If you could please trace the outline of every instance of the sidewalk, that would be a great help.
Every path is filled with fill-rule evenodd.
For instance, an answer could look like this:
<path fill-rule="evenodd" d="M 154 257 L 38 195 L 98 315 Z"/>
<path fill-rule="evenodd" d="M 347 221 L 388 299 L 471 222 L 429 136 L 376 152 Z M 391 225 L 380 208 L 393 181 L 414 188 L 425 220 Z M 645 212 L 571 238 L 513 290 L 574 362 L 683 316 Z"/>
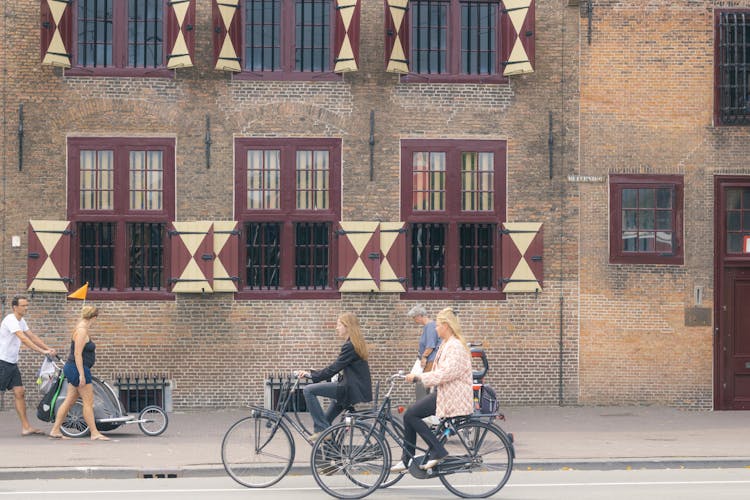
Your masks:
<path fill-rule="evenodd" d="M 658 467 L 662 468 L 693 467 L 750 467 L 750 412 L 694 412 L 662 407 L 512 407 L 505 410 L 506 420 L 500 425 L 515 436 L 516 468 L 533 469 L 587 468 L 597 469 Z M 153 438 L 143 435 L 136 425 L 124 425 L 108 434 L 113 442 L 91 442 L 88 438 L 60 441 L 51 440 L 44 436 L 22 437 L 15 411 L 0 411 L 0 479 L 68 477 L 140 477 L 148 474 L 181 476 L 224 475 L 220 454 L 222 436 L 231 424 L 246 414 L 243 410 L 179 412 L 171 413 L 168 430 L 161 436 Z M 294 472 L 308 473 L 310 446 L 293 432 L 297 439 Z M 33 423 L 47 432 L 51 425 L 32 418 Z"/>

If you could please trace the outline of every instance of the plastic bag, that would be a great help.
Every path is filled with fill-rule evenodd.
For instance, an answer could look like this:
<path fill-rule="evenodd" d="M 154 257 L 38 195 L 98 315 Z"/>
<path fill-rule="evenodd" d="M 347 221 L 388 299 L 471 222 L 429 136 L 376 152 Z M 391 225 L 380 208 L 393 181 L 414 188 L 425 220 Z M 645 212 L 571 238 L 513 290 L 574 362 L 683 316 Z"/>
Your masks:
<path fill-rule="evenodd" d="M 58 369 L 54 361 L 49 356 L 45 356 L 44 360 L 37 374 L 37 378 L 36 382 L 40 393 L 45 394 L 52 388 L 57 380 L 57 373 Z"/>
<path fill-rule="evenodd" d="M 412 368 L 411 369 L 410 374 L 417 375 L 419 375 L 423 373 L 423 368 L 421 364 L 421 362 L 419 358 L 417 358 Z"/>

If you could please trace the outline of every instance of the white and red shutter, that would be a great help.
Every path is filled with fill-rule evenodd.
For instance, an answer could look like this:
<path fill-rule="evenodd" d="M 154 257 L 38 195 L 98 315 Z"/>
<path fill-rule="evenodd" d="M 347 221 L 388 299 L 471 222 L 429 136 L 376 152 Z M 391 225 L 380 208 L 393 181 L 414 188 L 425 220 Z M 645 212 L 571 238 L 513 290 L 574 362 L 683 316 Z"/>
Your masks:
<path fill-rule="evenodd" d="M 168 43 L 167 64 L 167 69 L 185 68 L 194 66 L 195 41 L 195 18 L 196 0 L 168 0 L 168 6 L 166 30 Z"/>
<path fill-rule="evenodd" d="M 37 292 L 69 292 L 68 284 L 72 283 L 70 263 L 72 230 L 70 221 L 44 220 L 30 220 L 28 232 L 27 279 L 27 290 Z"/>
<path fill-rule="evenodd" d="M 503 0 L 504 8 L 501 17 L 502 49 L 501 56 L 501 62 L 503 66 L 503 76 L 509 76 L 534 72 L 535 56 L 535 0 Z"/>
<path fill-rule="evenodd" d="M 396 73 L 404 74 L 409 73 L 409 64 L 408 57 L 409 49 L 408 0 L 385 0 L 385 47 L 386 71 Z"/>
<path fill-rule="evenodd" d="M 506 223 L 502 225 L 501 238 L 502 263 L 501 268 L 501 285 L 503 293 L 514 293 L 537 292 L 543 288 L 543 236 L 541 223 Z"/>
<path fill-rule="evenodd" d="M 375 221 L 343 221 L 339 223 L 338 238 L 338 275 L 337 280 L 339 291 L 344 292 L 370 292 L 379 290 L 380 264 L 381 259 L 380 246 L 379 223 Z"/>
<path fill-rule="evenodd" d="M 240 0 L 213 0 L 213 22 L 214 32 L 213 36 L 215 63 L 215 70 L 238 72 L 242 71 L 241 63 L 242 43 L 242 27 L 240 7 Z"/>
<path fill-rule="evenodd" d="M 358 71 L 359 64 L 360 13 L 362 0 L 336 0 L 335 43 L 335 49 L 334 72 L 338 73 Z"/>
<path fill-rule="evenodd" d="M 214 250 L 212 222 L 208 221 L 193 221 L 189 222 L 173 222 L 169 230 L 171 253 L 170 251 L 171 291 L 175 293 L 211 293 L 213 289 Z"/>
<path fill-rule="evenodd" d="M 214 253 L 216 257 L 214 261 L 213 274 L 213 288 L 214 292 L 237 292 L 239 288 L 239 236 L 238 223 L 235 221 L 215 221 L 213 224 L 213 235 Z"/>
<path fill-rule="evenodd" d="M 400 293 L 406 291 L 406 226 L 404 222 L 380 222 L 380 237 L 381 253 L 383 257 L 380 266 L 380 292 L 395 292 Z"/>
<path fill-rule="evenodd" d="M 41 59 L 42 65 L 56 66 L 70 69 L 72 62 L 72 29 L 73 8 L 71 0 L 41 0 L 40 8 L 41 18 Z"/>

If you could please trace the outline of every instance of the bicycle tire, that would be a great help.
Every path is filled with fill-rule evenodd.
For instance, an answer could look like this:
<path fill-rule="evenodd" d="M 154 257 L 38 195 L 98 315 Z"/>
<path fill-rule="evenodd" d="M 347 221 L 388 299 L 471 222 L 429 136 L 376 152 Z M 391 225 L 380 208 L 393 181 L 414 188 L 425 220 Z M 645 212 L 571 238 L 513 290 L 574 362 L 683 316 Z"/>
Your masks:
<path fill-rule="evenodd" d="M 66 416 L 61 425 L 61 433 L 67 437 L 74 438 L 83 437 L 89 434 L 90 430 L 83 416 L 83 408 L 82 401 L 79 399 L 71 406 Z"/>
<path fill-rule="evenodd" d="M 504 432 L 494 425 L 476 421 L 469 421 L 456 427 L 456 433 L 445 439 L 444 446 L 453 460 L 464 457 L 464 461 L 457 461 L 453 472 L 447 474 L 449 465 L 440 465 L 440 480 L 449 491 L 462 498 L 485 498 L 495 494 L 507 483 L 513 468 L 513 457 L 512 446 Z"/>
<path fill-rule="evenodd" d="M 141 422 L 138 423 L 140 430 L 146 435 L 153 437 L 158 436 L 165 432 L 169 421 L 167 414 L 161 407 L 154 405 L 149 405 L 140 412 L 138 418 Z"/>
<path fill-rule="evenodd" d="M 391 429 L 399 439 L 397 440 L 387 432 L 383 431 L 381 435 L 385 442 L 389 455 L 388 466 L 386 476 L 381 483 L 380 488 L 387 488 L 394 485 L 399 481 L 405 477 L 406 473 L 390 473 L 390 467 L 393 463 L 398 461 L 403 449 L 402 444 L 404 440 L 404 427 L 398 420 L 391 420 L 387 423 L 393 428 Z"/>
<path fill-rule="evenodd" d="M 368 426 L 360 423 L 343 422 L 330 427 L 316 440 L 311 453 L 311 470 L 316 482 L 327 494 L 339 499 L 356 499 L 363 498 L 378 489 L 386 475 L 389 461 L 387 447 L 381 437 Z"/>
<path fill-rule="evenodd" d="M 264 488 L 274 485 L 288 473 L 292 466 L 295 453 L 294 439 L 286 425 L 265 415 L 251 415 L 236 422 L 226 432 L 222 441 L 221 454 L 222 462 L 227 473 L 238 483 L 249 488 Z"/>

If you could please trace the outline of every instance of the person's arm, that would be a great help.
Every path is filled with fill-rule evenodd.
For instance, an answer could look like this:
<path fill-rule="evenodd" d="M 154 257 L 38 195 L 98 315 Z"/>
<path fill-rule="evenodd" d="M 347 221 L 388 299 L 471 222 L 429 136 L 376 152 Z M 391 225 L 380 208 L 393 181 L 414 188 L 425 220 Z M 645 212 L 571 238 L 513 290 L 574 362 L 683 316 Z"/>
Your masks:
<path fill-rule="evenodd" d="M 313 370 L 310 374 L 313 382 L 318 382 L 322 380 L 330 379 L 334 375 L 339 372 L 359 358 L 351 342 L 347 341 L 342 346 L 338 358 L 330 365 L 320 370 Z"/>
<path fill-rule="evenodd" d="M 23 333 L 27 336 L 28 340 L 44 351 L 43 354 L 48 354 L 53 356 L 56 354 L 56 350 L 48 346 L 40 337 L 34 334 L 30 329 Z"/>
<path fill-rule="evenodd" d="M 39 345 L 33 340 L 34 338 L 38 339 L 39 338 L 29 330 L 25 332 L 20 330 L 15 332 L 15 334 L 25 346 L 33 350 L 42 354 L 48 354 L 53 355 L 54 351 L 46 346 L 43 342 Z"/>
<path fill-rule="evenodd" d="M 425 386 L 429 387 L 438 386 L 455 379 L 460 376 L 460 365 L 462 353 L 458 350 L 464 348 L 457 342 L 453 342 L 445 346 L 438 364 L 438 368 L 422 374 L 417 377 Z"/>
<path fill-rule="evenodd" d="M 86 385 L 85 373 L 84 368 L 82 354 L 84 348 L 89 339 L 88 336 L 87 330 L 82 328 L 77 328 L 74 334 L 74 357 L 76 366 L 79 373 L 79 385 Z"/>
<path fill-rule="evenodd" d="M 426 365 L 428 357 L 429 357 L 434 350 L 434 348 L 428 347 L 424 350 L 424 351 L 421 358 L 420 359 L 421 366 L 424 368 Z"/>

